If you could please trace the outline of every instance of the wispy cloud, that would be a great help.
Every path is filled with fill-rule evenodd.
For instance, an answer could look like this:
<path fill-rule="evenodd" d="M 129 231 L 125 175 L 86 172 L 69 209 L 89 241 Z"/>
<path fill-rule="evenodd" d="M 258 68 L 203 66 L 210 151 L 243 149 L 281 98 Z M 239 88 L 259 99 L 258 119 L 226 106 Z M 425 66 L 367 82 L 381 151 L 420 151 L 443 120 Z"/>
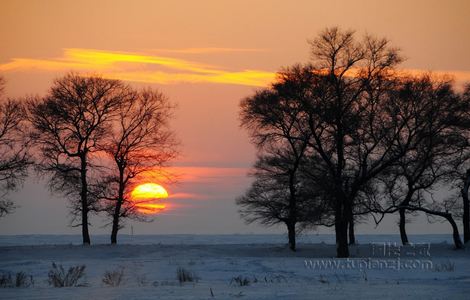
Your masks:
<path fill-rule="evenodd" d="M 231 48 L 211 47 L 207 47 L 205 48 L 196 48 L 174 49 L 152 49 L 157 53 L 170 53 L 193 54 L 206 54 L 225 53 L 229 53 L 252 52 L 265 52 L 266 50 L 267 49 L 245 48 Z"/>
<path fill-rule="evenodd" d="M 98 72 L 106 78 L 118 78 L 124 80 L 149 83 L 169 84 L 186 82 L 187 83 L 211 83 L 232 84 L 252 86 L 267 86 L 275 77 L 275 73 L 258 70 L 226 70 L 219 66 L 210 65 L 177 58 L 136 53 L 97 50 L 89 49 L 70 48 L 65 50 L 61 57 L 48 59 L 14 58 L 9 62 L 0 65 L 0 72 L 41 70 L 46 71 L 63 71 L 72 70 L 90 72 Z M 224 52 L 237 51 L 242 49 L 214 48 L 196 48 L 192 49 L 182 49 L 183 53 L 196 52 L 200 53 L 214 51 Z M 249 48 L 244 50 L 251 51 Z"/>
<path fill-rule="evenodd" d="M 415 76 L 421 75 L 425 73 L 429 73 L 435 76 L 444 78 L 449 76 L 459 83 L 470 82 L 470 71 L 450 70 L 431 70 L 411 69 L 405 69 L 403 70 L 405 74 L 409 74 Z"/>
<path fill-rule="evenodd" d="M 415 76 L 430 75 L 434 78 L 438 78 L 446 80 L 453 80 L 457 82 L 457 84 L 462 84 L 470 81 L 470 71 L 442 70 L 430 70 L 420 69 L 404 68 L 400 68 L 392 71 L 394 75 L 405 78 L 410 76 L 414 77 Z M 352 68 L 345 72 L 345 77 L 353 78 L 361 75 L 361 69 L 357 68 Z M 325 69 L 322 69 L 316 72 L 319 74 L 328 74 L 329 70 Z"/>
<path fill-rule="evenodd" d="M 119 79 L 136 82 L 165 84 L 188 83 L 205 83 L 228 84 L 265 87 L 274 80 L 277 75 L 273 72 L 252 69 L 228 70 L 223 67 L 179 58 L 171 57 L 171 54 L 208 54 L 221 53 L 227 55 L 238 52 L 262 52 L 267 50 L 261 49 L 239 48 L 198 48 L 176 49 L 157 49 L 149 50 L 156 55 L 145 53 L 95 50 L 94 49 L 66 48 L 61 57 L 40 59 L 30 58 L 14 58 L 7 62 L 0 65 L 0 72 L 23 71 L 41 71 L 60 72 L 72 70 L 84 72 L 98 73 L 107 78 Z M 449 75 L 459 83 L 470 82 L 470 71 L 440 70 L 432 70 L 433 74 L 439 76 Z M 414 75 L 425 73 L 428 70 L 410 69 L 402 69 L 403 72 Z"/>

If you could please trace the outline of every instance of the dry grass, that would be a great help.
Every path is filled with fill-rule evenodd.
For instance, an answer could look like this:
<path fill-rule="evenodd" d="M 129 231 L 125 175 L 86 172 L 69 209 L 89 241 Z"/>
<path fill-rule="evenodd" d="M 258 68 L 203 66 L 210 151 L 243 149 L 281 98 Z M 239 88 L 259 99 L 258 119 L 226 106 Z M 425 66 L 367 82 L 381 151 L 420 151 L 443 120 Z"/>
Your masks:
<path fill-rule="evenodd" d="M 34 285 L 33 277 L 32 275 L 28 275 L 24 272 L 18 272 L 13 275 L 11 272 L 7 272 L 0 275 L 0 288 L 22 288 L 29 287 Z"/>
<path fill-rule="evenodd" d="M 103 276 L 102 281 L 102 282 L 108 286 L 115 287 L 120 286 L 123 281 L 124 275 L 124 268 L 121 267 L 116 270 L 112 271 L 106 271 Z"/>
<path fill-rule="evenodd" d="M 177 278 L 180 283 L 181 284 L 185 282 L 193 282 L 198 280 L 198 277 L 192 272 L 188 270 L 181 267 L 178 267 L 176 271 L 177 275 Z"/>
<path fill-rule="evenodd" d="M 52 263 L 52 267 L 48 274 L 48 281 L 51 286 L 58 287 L 64 287 L 83 286 L 83 284 L 79 284 L 80 279 L 85 275 L 85 271 L 86 265 L 73 266 L 69 268 L 66 273 L 62 265 L 57 265 L 54 263 Z"/>

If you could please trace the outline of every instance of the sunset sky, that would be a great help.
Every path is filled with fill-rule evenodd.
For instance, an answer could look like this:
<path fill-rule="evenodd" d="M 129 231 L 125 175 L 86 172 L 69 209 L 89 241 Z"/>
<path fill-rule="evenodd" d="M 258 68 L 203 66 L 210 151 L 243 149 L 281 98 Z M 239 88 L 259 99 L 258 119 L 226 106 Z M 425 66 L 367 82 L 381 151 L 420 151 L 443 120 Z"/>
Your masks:
<path fill-rule="evenodd" d="M 250 180 L 246 175 L 255 159 L 255 152 L 245 132 L 239 128 L 238 105 L 241 99 L 268 85 L 281 67 L 309 61 L 308 41 L 325 27 L 334 26 L 389 38 L 407 59 L 400 67 L 415 72 L 431 71 L 455 76 L 458 85 L 470 79 L 470 2 L 465 0 L 445 1 L 242 1 L 48 1 L 0 0 L 0 74 L 6 78 L 6 95 L 12 98 L 46 93 L 53 80 L 71 70 L 124 80 L 137 87 L 150 86 L 159 89 L 178 105 L 172 126 L 182 144 L 182 155 L 173 165 L 173 171 L 179 175 L 179 184 L 165 185 L 170 195 L 170 207 L 151 223 L 132 223 L 135 233 L 240 233 L 284 232 L 283 228 L 266 229 L 258 225 L 246 225 L 240 220 L 234 200 L 249 186 Z M 0 234 L 59 233 L 79 233 L 79 228 L 68 228 L 67 202 L 56 195 L 51 196 L 43 180 L 31 177 L 20 191 L 10 195 L 19 206 L 16 212 L 0 219 Z M 410 225 L 410 233 L 449 232 L 446 224 L 430 225 L 417 221 Z M 394 215 L 381 226 L 381 232 L 396 233 Z M 105 233 L 109 231 L 98 218 L 94 218 L 91 233 Z M 361 225 L 358 233 L 376 233 L 372 225 Z M 128 227 L 121 233 L 130 233 Z"/>

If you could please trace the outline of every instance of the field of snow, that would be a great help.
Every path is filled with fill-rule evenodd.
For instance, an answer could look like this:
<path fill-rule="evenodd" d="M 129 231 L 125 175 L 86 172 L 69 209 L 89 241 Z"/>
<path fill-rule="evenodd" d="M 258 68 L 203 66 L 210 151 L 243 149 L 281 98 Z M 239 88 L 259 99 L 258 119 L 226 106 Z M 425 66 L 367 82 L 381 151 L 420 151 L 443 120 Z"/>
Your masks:
<path fill-rule="evenodd" d="M 399 237 L 395 235 L 364 235 L 358 237 L 359 245 L 351 247 L 351 259 L 335 259 L 334 235 L 305 235 L 301 237 L 297 252 L 293 253 L 286 248 L 284 235 L 177 235 L 121 236 L 117 246 L 107 246 L 108 236 L 93 236 L 94 245 L 88 247 L 80 246 L 80 236 L 66 235 L 62 236 L 33 235 L 29 236 L 0 236 L 0 274 L 23 272 L 33 278 L 33 286 L 18 288 L 0 288 L 0 299 L 238 299 L 351 299 L 364 298 L 387 299 L 405 298 L 424 299 L 470 299 L 470 249 L 455 251 L 447 235 L 426 235 L 409 237 L 416 244 L 405 247 L 399 247 Z M 85 276 L 78 281 L 79 287 L 53 288 L 48 282 L 48 274 L 53 262 L 62 265 L 66 271 L 70 266 L 85 265 Z M 112 287 L 102 282 L 106 271 L 122 271 L 123 278 L 119 286 Z M 194 277 L 194 281 L 180 283 L 176 273 L 180 267 Z"/>

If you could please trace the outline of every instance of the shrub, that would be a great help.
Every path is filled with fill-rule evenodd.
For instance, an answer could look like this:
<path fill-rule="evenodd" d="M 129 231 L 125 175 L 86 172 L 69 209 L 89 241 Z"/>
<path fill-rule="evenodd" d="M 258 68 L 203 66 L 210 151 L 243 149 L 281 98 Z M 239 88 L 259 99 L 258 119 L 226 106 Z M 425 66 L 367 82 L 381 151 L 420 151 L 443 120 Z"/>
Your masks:
<path fill-rule="evenodd" d="M 244 277 L 240 275 L 236 277 L 231 278 L 230 285 L 234 284 L 238 286 L 246 286 L 250 285 L 251 282 L 249 278 L 248 277 Z"/>
<path fill-rule="evenodd" d="M 28 275 L 24 272 L 19 272 L 15 273 L 14 280 L 11 272 L 7 272 L 9 273 L 4 273 L 0 275 L 0 287 L 3 288 L 15 288 L 29 287 L 33 285 L 34 285 L 33 277 L 32 275 Z"/>
<path fill-rule="evenodd" d="M 24 272 L 17 272 L 15 276 L 15 287 L 28 287 L 33 285 L 34 284 L 33 277 L 34 276 L 30 275 L 29 276 Z"/>
<path fill-rule="evenodd" d="M 2 273 L 0 276 L 0 287 L 3 288 L 8 288 L 13 286 L 12 276 L 11 273 Z"/>
<path fill-rule="evenodd" d="M 180 283 L 181 284 L 185 282 L 193 282 L 198 280 L 197 276 L 192 272 L 181 267 L 178 267 L 176 271 L 177 274 L 177 278 Z"/>
<path fill-rule="evenodd" d="M 122 267 L 118 269 L 113 271 L 106 271 L 103 276 L 102 282 L 107 285 L 113 287 L 119 286 L 121 283 L 123 279 L 124 273 L 124 267 L 123 269 Z"/>
<path fill-rule="evenodd" d="M 48 276 L 48 280 L 49 284 L 55 287 L 65 287 L 80 286 L 84 286 L 79 284 L 79 280 L 85 275 L 85 271 L 86 265 L 71 266 L 66 273 L 62 265 L 57 265 L 54 263 L 52 263 L 52 269 L 49 270 Z"/>

